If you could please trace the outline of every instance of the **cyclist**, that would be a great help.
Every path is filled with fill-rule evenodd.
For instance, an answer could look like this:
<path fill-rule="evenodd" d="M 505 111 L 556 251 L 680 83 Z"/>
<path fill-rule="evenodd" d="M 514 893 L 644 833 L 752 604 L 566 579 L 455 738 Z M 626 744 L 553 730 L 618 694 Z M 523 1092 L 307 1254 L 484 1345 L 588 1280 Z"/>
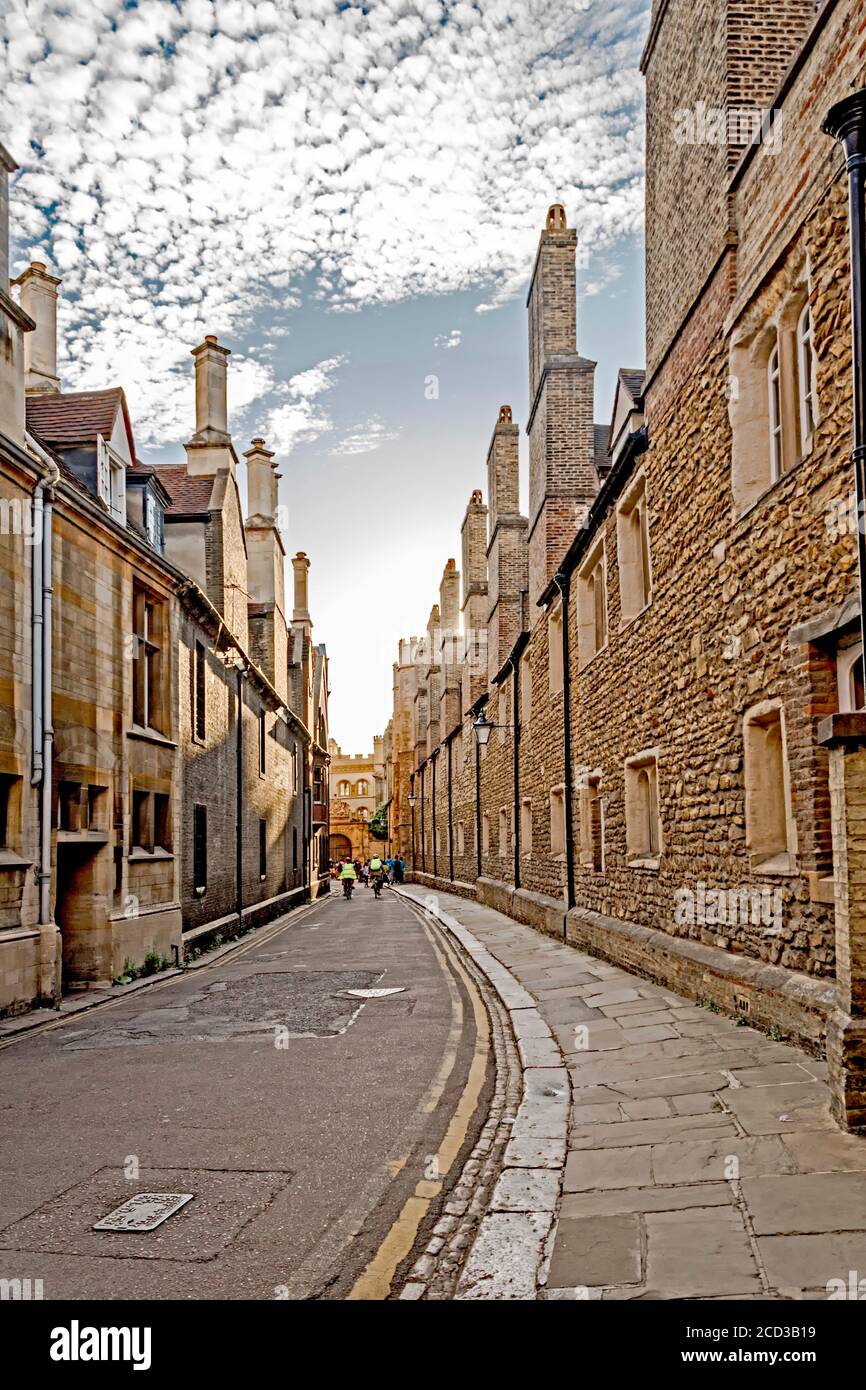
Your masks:
<path fill-rule="evenodd" d="M 387 879 L 387 871 L 381 859 L 378 855 L 374 855 L 370 862 L 370 871 L 374 889 L 375 895 L 378 899 L 383 884 Z"/>
<path fill-rule="evenodd" d="M 347 899 L 351 898 L 354 885 L 357 879 L 357 874 L 354 865 L 351 861 L 346 861 L 340 873 L 340 879 L 342 882 L 344 895 Z"/>

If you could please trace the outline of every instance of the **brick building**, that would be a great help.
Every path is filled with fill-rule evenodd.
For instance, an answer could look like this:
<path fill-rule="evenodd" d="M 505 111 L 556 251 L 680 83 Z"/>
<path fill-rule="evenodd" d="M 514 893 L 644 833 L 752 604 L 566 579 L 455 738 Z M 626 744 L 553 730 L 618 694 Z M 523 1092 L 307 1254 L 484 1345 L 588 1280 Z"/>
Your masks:
<path fill-rule="evenodd" d="M 105 985 L 150 956 L 169 963 L 203 934 L 233 933 L 271 918 L 327 885 L 327 654 L 313 642 L 307 594 L 309 560 L 302 553 L 293 560 L 294 611 L 287 617 L 273 456 L 258 438 L 246 454 L 249 514 L 243 518 L 226 411 L 226 350 L 210 337 L 195 351 L 196 426 L 182 466 L 142 466 L 123 390 L 62 391 L 57 350 L 57 279 L 36 262 L 17 277 L 18 303 L 8 294 L 8 181 L 16 164 L 0 146 L 0 318 L 5 346 L 0 359 L 0 623 L 8 656 L 0 686 L 0 1015 L 57 999 L 62 991 Z"/>
<path fill-rule="evenodd" d="M 456 886 L 541 928 L 692 995 L 828 1051 L 840 1120 L 855 1127 L 866 1122 L 863 1076 L 866 959 L 860 941 L 864 914 L 861 771 L 864 688 L 851 491 L 852 377 L 848 192 L 844 159 L 821 125 L 830 107 L 866 81 L 866 15 L 850 0 L 772 0 L 759 7 L 736 0 L 655 0 L 642 66 L 647 82 L 647 367 L 620 371 L 610 426 L 593 422 L 592 362 L 578 354 L 574 307 L 574 235 L 556 204 L 541 237 L 529 293 L 529 518 L 517 516 L 517 436 L 507 408 L 501 409 L 488 456 L 486 556 L 482 497 L 474 492 L 463 523 L 463 663 L 459 712 L 432 720 L 440 673 L 426 643 L 401 655 L 392 726 L 403 730 L 415 708 L 415 758 L 409 774 L 395 753 L 388 775 L 413 805 L 409 826 L 400 818 L 401 849 L 423 881 Z M 475 661 L 480 623 L 486 623 L 487 662 Z"/>

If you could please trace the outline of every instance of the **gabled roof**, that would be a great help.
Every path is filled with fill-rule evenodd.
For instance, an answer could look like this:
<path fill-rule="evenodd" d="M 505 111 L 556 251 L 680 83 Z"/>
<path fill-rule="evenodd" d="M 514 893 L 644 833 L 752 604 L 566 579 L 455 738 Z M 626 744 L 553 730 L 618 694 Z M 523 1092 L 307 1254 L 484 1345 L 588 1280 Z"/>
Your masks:
<path fill-rule="evenodd" d="M 619 379 L 627 389 L 636 405 L 642 397 L 646 376 L 644 369 L 619 369 Z"/>
<path fill-rule="evenodd" d="M 182 516 L 205 515 L 209 512 L 214 482 L 213 476 L 190 476 L 185 465 L 162 465 L 155 468 L 155 474 L 166 490 L 171 500 L 166 510 L 166 516 Z"/>
<path fill-rule="evenodd" d="M 26 397 L 26 420 L 28 429 L 57 450 L 80 446 L 95 445 L 98 434 L 108 441 L 111 437 L 119 411 L 123 412 L 131 458 L 135 461 L 135 446 L 123 388 L 117 387 L 99 391 L 67 392 L 53 392 Z"/>
<path fill-rule="evenodd" d="M 612 409 L 607 449 L 612 451 L 615 441 L 614 431 L 619 417 L 620 396 L 624 393 L 630 402 L 624 413 L 628 414 L 632 410 L 642 410 L 642 400 L 646 374 L 643 369 L 619 368 Z"/>

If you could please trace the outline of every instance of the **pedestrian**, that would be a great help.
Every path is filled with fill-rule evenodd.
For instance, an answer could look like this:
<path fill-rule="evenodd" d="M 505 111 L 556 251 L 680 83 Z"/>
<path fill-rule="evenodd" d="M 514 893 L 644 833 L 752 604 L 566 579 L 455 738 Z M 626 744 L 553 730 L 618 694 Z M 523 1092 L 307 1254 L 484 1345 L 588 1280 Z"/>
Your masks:
<path fill-rule="evenodd" d="M 399 856 L 395 858 L 393 866 L 393 882 L 402 884 L 404 881 L 404 875 L 405 865 L 403 859 Z"/>

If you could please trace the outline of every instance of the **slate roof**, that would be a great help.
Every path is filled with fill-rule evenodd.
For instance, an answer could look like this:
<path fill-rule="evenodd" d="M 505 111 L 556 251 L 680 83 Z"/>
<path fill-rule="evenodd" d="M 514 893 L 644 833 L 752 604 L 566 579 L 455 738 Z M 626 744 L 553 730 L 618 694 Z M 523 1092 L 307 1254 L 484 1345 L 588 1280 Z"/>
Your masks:
<path fill-rule="evenodd" d="M 135 453 L 123 389 L 118 387 L 99 391 L 69 392 L 53 392 L 28 397 L 26 401 L 27 429 L 56 449 L 95 444 L 98 435 L 110 440 L 119 410 L 123 410 L 133 458 Z"/>
<path fill-rule="evenodd" d="M 208 476 L 189 476 L 185 465 L 162 465 L 155 469 L 156 476 L 165 488 L 171 499 L 170 505 L 166 508 L 166 515 L 199 515 L 208 513 L 213 489 L 214 479 Z"/>
<path fill-rule="evenodd" d="M 634 401 L 638 402 L 642 396 L 646 377 L 645 371 L 638 369 L 620 369 L 619 376 Z"/>

